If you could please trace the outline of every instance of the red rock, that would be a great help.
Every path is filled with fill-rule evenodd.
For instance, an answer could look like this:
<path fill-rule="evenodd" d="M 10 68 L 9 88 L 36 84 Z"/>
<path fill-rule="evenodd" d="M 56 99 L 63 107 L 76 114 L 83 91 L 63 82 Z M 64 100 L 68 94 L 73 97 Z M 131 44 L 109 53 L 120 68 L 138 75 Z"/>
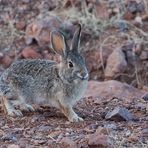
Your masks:
<path fill-rule="evenodd" d="M 107 99 L 118 98 L 122 99 L 124 101 L 131 102 L 132 100 L 137 98 L 137 99 L 142 97 L 145 93 L 145 92 L 131 86 L 125 83 L 122 83 L 118 81 L 114 80 L 111 80 L 102 82 L 94 81 L 89 81 L 87 89 L 85 93 L 84 97 L 88 97 L 92 96 L 96 98 L 97 97 L 99 97 Z"/>
<path fill-rule="evenodd" d="M 27 24 L 23 21 L 19 21 L 21 22 L 16 22 L 15 27 L 17 28 L 15 29 L 21 30 L 25 29 L 26 25 Z"/>
<path fill-rule="evenodd" d="M 98 77 L 102 77 L 102 71 L 100 69 L 102 68 L 102 64 L 104 64 L 105 66 L 108 57 L 111 53 L 112 52 L 111 50 L 107 48 L 103 48 L 102 55 L 100 51 L 101 50 L 98 50 L 86 51 L 84 54 L 86 60 L 86 64 L 89 72 L 90 72 L 91 76 L 90 74 L 90 78 L 93 78 L 97 76 Z M 100 54 L 101 55 L 103 56 L 101 58 Z"/>
<path fill-rule="evenodd" d="M 12 59 L 7 55 L 5 55 L 0 59 L 0 63 L 5 67 L 3 68 L 8 68 L 11 64 L 12 63 Z"/>
<path fill-rule="evenodd" d="M 111 134 L 112 129 L 111 128 L 99 127 L 98 127 L 96 131 L 97 132 L 101 134 L 108 135 L 109 135 L 110 132 Z"/>
<path fill-rule="evenodd" d="M 119 73 L 123 73 L 126 69 L 127 68 L 127 64 L 124 53 L 123 53 L 121 49 L 116 49 L 118 50 L 114 50 L 109 56 L 107 60 L 107 65 L 105 69 L 105 76 L 108 77 L 113 77 L 117 74 Z"/>
<path fill-rule="evenodd" d="M 97 131 L 93 134 L 88 135 L 88 143 L 89 147 L 93 147 L 91 148 L 95 147 L 100 148 L 105 148 L 109 146 L 109 141 L 108 136 L 105 135 L 100 133 L 100 132 Z"/>
<path fill-rule="evenodd" d="M 126 11 L 123 16 L 124 19 L 127 20 L 132 20 L 134 17 L 134 13 L 133 15 L 130 11 Z"/>
<path fill-rule="evenodd" d="M 128 141 L 131 142 L 136 142 L 139 138 L 139 136 L 135 134 L 136 135 L 132 135 L 128 137 Z"/>
<path fill-rule="evenodd" d="M 34 51 L 36 50 L 30 47 L 27 47 L 22 50 L 21 55 L 23 58 L 27 58 L 36 59 L 41 58 L 41 55 L 36 51 Z"/>
<path fill-rule="evenodd" d="M 39 35 L 36 37 L 36 39 L 37 41 L 40 46 L 44 46 L 47 45 L 47 47 L 50 43 L 50 33 L 48 29 L 44 28 L 40 31 Z"/>
<path fill-rule="evenodd" d="M 62 148 L 77 148 L 78 147 L 76 143 L 74 141 L 67 137 L 66 137 L 62 138 L 63 139 L 59 142 L 61 143 L 60 146 Z"/>
<path fill-rule="evenodd" d="M 47 19 L 45 19 L 37 20 L 27 26 L 26 31 L 26 42 L 27 44 L 31 44 L 34 38 L 38 43 L 39 45 L 45 47 L 45 46 L 49 46 L 50 40 L 50 32 L 56 28 L 57 30 L 59 29 L 61 24 L 62 24 L 62 21 L 56 17 L 51 17 Z"/>
<path fill-rule="evenodd" d="M 26 147 L 27 139 L 23 138 L 20 138 L 18 142 L 18 143 L 21 148 L 25 148 Z"/>
<path fill-rule="evenodd" d="M 144 85 L 142 89 L 143 91 L 148 92 L 148 86 L 146 86 Z"/>
<path fill-rule="evenodd" d="M 95 50 L 91 51 L 89 51 L 85 53 L 86 60 L 87 66 L 89 71 L 93 71 L 92 70 L 97 68 L 99 66 L 100 62 L 100 58 L 99 51 Z"/>
<path fill-rule="evenodd" d="M 105 20 L 109 18 L 109 14 L 107 6 L 105 3 L 101 3 L 100 1 L 99 5 L 95 5 L 96 7 L 96 15 L 97 13 L 96 17 L 99 19 L 101 19 Z"/>
<path fill-rule="evenodd" d="M 145 50 L 144 49 L 141 53 L 140 58 L 142 60 L 148 60 L 148 49 L 147 51 Z"/>

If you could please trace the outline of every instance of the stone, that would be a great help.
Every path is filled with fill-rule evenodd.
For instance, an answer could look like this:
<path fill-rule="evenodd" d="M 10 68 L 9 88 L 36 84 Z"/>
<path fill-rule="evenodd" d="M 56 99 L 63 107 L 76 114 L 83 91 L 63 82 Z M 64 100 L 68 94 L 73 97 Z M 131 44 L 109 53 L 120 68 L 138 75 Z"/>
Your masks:
<path fill-rule="evenodd" d="M 148 92 L 146 95 L 145 93 L 142 97 L 143 100 L 148 101 Z"/>
<path fill-rule="evenodd" d="M 117 125 L 113 123 L 109 123 L 111 124 L 106 124 L 105 123 L 104 128 L 115 130 L 117 130 Z"/>
<path fill-rule="evenodd" d="M 138 16 L 136 16 L 134 20 L 135 22 L 133 23 L 137 26 L 142 27 L 143 26 L 142 17 Z"/>
<path fill-rule="evenodd" d="M 146 93 L 125 83 L 122 83 L 118 81 L 114 80 L 109 80 L 107 81 L 102 82 L 94 81 L 90 81 L 88 82 L 88 86 L 86 91 L 84 95 L 84 97 L 91 97 L 91 96 L 95 98 L 100 98 L 98 99 L 103 98 L 105 100 L 106 98 L 106 100 L 114 98 L 119 98 L 125 102 L 127 102 L 129 103 L 133 101 L 133 99 L 138 99 Z"/>
<path fill-rule="evenodd" d="M 95 79 L 96 76 L 97 78 L 97 79 L 102 77 L 102 65 L 106 65 L 107 60 L 108 56 L 112 53 L 112 49 L 107 48 L 103 48 L 101 53 L 100 49 L 96 49 L 89 51 L 85 51 L 84 54 L 86 60 L 86 64 L 89 72 L 90 72 L 90 79 Z"/>
<path fill-rule="evenodd" d="M 45 12 L 50 11 L 56 7 L 56 2 L 53 0 L 45 0 L 41 2 L 41 3 L 38 7 L 40 11 L 40 13 L 47 13 Z"/>
<path fill-rule="evenodd" d="M 109 141 L 108 136 L 105 135 L 100 133 L 100 132 L 97 131 L 93 134 L 88 135 L 88 146 L 91 148 L 95 148 L 93 147 L 100 148 L 104 148 L 108 147 L 109 143 Z"/>
<path fill-rule="evenodd" d="M 96 9 L 96 16 L 98 19 L 105 20 L 109 18 L 109 14 L 108 9 L 106 5 L 104 3 L 100 2 L 99 5 L 95 5 Z"/>
<path fill-rule="evenodd" d="M 139 138 L 140 137 L 136 134 L 134 135 L 132 135 L 128 137 L 128 141 L 131 142 L 136 142 Z"/>
<path fill-rule="evenodd" d="M 0 54 L 0 59 L 4 57 L 4 55 L 1 51 Z"/>
<path fill-rule="evenodd" d="M 118 50 L 114 50 L 110 55 L 107 60 L 107 65 L 105 69 L 105 76 L 108 77 L 113 77 L 117 74 L 119 73 L 123 73 L 126 69 L 127 68 L 127 64 L 124 53 L 123 52 L 121 49 L 116 49 Z"/>
<path fill-rule="evenodd" d="M 11 64 L 13 60 L 9 57 L 11 56 L 5 55 L 2 57 L 0 57 L 0 64 L 2 64 L 4 68 L 8 68 Z"/>
<path fill-rule="evenodd" d="M 15 25 L 16 29 L 21 30 L 25 29 L 26 25 L 27 24 L 23 21 L 18 21 L 20 22 L 16 22 Z"/>
<path fill-rule="evenodd" d="M 105 119 L 109 120 L 120 121 L 129 121 L 133 120 L 133 116 L 128 110 L 128 109 L 121 107 L 117 107 L 112 111 L 107 113 L 105 117 Z"/>
<path fill-rule="evenodd" d="M 29 1 L 31 0 L 22 0 L 22 2 L 27 3 L 31 2 Z"/>
<path fill-rule="evenodd" d="M 135 1 L 129 1 L 127 7 L 128 11 L 130 11 L 132 13 L 143 12 L 144 10 L 144 3 L 143 2 L 139 2 L 139 3 Z"/>
<path fill-rule="evenodd" d="M 148 128 L 144 128 L 143 130 L 142 128 L 142 132 L 141 130 L 143 137 L 148 137 Z"/>
<path fill-rule="evenodd" d="M 18 140 L 15 135 L 12 134 L 8 135 L 9 134 L 6 135 L 1 138 L 3 141 L 7 141 L 16 142 Z"/>
<path fill-rule="evenodd" d="M 60 27 L 61 21 L 59 21 L 57 17 L 51 17 L 47 20 L 48 19 L 44 19 L 36 20 L 27 26 L 26 31 L 26 42 L 27 44 L 31 44 L 34 38 L 40 46 L 44 46 L 45 48 L 45 44 L 47 46 L 49 46 L 50 40 L 50 33 L 52 29 L 56 28 L 58 29 Z"/>
<path fill-rule="evenodd" d="M 132 48 L 132 52 L 136 53 L 135 54 L 139 56 L 141 53 L 143 49 L 143 44 L 138 43 L 140 44 L 135 44 Z"/>
<path fill-rule="evenodd" d="M 96 131 L 97 132 L 101 133 L 99 134 L 109 135 L 111 133 L 112 129 L 107 127 L 98 127 Z"/>
<path fill-rule="evenodd" d="M 50 130 L 51 128 L 51 127 L 46 125 L 42 125 L 38 128 L 38 132 L 46 132 Z"/>
<path fill-rule="evenodd" d="M 20 55 L 24 58 L 38 59 L 42 57 L 41 56 L 36 50 L 31 47 L 27 47 L 23 49 Z"/>
<path fill-rule="evenodd" d="M 120 21 L 118 22 L 117 23 L 117 28 L 119 28 L 121 32 L 125 32 L 130 29 L 129 28 L 129 27 L 127 23 L 128 22 Z"/>
<path fill-rule="evenodd" d="M 27 139 L 25 138 L 20 138 L 18 142 L 18 143 L 21 148 L 23 148 L 27 147 Z"/>
<path fill-rule="evenodd" d="M 76 143 L 74 141 L 67 137 L 66 137 L 62 138 L 63 139 L 59 142 L 61 143 L 60 146 L 62 148 L 77 148 L 78 147 Z"/>
<path fill-rule="evenodd" d="M 134 16 L 130 11 L 126 11 L 123 16 L 124 19 L 126 20 L 130 20 L 134 18 Z"/>
<path fill-rule="evenodd" d="M 72 35 L 75 29 L 73 24 L 69 22 L 63 21 L 58 17 L 54 16 L 49 16 L 48 18 L 44 18 L 36 20 L 27 26 L 26 31 L 26 37 L 25 35 L 26 44 L 29 45 L 33 43 L 33 40 L 35 40 L 41 48 L 46 48 L 50 46 L 50 36 L 51 32 L 56 30 L 57 31 L 61 31 L 65 36 L 65 38 L 69 39 Z"/>
<path fill-rule="evenodd" d="M 140 103 L 140 102 L 136 104 L 135 107 L 136 109 L 140 111 L 141 110 L 146 110 L 146 106 L 148 106 L 144 103 Z"/>
<path fill-rule="evenodd" d="M 140 58 L 142 60 L 148 60 L 148 49 L 147 51 L 145 50 L 144 49 L 141 53 Z"/>

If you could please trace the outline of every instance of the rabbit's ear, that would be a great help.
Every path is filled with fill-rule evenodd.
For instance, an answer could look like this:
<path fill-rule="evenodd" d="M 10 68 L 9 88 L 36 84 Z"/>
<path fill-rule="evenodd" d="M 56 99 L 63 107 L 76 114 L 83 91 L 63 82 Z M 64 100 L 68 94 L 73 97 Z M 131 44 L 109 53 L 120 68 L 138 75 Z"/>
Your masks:
<path fill-rule="evenodd" d="M 75 32 L 73 38 L 71 46 L 71 48 L 69 49 L 77 51 L 78 53 L 79 51 L 80 40 L 81 32 L 81 24 L 77 24 L 77 27 Z"/>
<path fill-rule="evenodd" d="M 51 32 L 50 37 L 51 43 L 51 47 L 56 53 L 61 55 L 64 56 L 65 56 L 66 52 L 67 44 L 63 35 L 60 33 L 56 31 L 52 31 L 54 32 Z"/>

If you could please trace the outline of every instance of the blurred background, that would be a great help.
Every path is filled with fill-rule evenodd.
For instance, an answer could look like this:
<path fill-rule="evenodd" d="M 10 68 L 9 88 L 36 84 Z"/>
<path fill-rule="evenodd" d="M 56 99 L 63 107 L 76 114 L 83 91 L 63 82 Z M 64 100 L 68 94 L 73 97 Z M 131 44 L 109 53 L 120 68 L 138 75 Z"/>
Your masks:
<path fill-rule="evenodd" d="M 148 4 L 147 0 L 73 0 L 18 0 L 0 0 L 0 72 L 9 67 L 15 59 L 33 58 L 58 60 L 58 56 L 54 54 L 50 47 L 50 33 L 53 29 L 60 30 L 70 42 L 72 38 L 75 28 L 74 24 L 78 22 L 82 24 L 81 49 L 81 53 L 85 56 L 88 69 L 90 73 L 90 80 L 94 80 L 103 81 L 112 79 L 127 83 L 137 88 L 147 89 L 148 83 Z"/>

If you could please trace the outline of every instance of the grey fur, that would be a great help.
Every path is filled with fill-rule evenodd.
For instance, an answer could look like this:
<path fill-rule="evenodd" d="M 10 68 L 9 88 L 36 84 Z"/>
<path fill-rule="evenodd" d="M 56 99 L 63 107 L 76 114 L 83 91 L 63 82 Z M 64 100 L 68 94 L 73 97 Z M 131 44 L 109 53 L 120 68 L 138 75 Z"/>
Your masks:
<path fill-rule="evenodd" d="M 87 86 L 88 78 L 88 74 L 85 63 L 83 59 L 79 53 L 77 49 L 70 50 L 70 48 L 66 48 L 68 49 L 63 49 L 66 54 L 63 54 L 61 63 L 57 63 L 53 61 L 45 60 L 31 59 L 21 60 L 14 63 L 1 75 L 0 80 L 0 95 L 3 99 L 5 109 L 10 116 L 23 116 L 21 110 L 16 110 L 15 106 L 18 105 L 20 109 L 24 109 L 30 111 L 34 111 L 34 108 L 30 105 L 33 103 L 44 104 L 48 104 L 56 107 L 60 109 L 68 119 L 69 121 L 74 122 L 80 121 L 84 120 L 73 111 L 72 107 L 76 101 L 77 101 L 82 97 Z M 73 66 L 71 69 L 69 66 L 69 62 L 72 62 Z M 79 42 L 80 33 L 78 35 L 77 41 Z"/>

